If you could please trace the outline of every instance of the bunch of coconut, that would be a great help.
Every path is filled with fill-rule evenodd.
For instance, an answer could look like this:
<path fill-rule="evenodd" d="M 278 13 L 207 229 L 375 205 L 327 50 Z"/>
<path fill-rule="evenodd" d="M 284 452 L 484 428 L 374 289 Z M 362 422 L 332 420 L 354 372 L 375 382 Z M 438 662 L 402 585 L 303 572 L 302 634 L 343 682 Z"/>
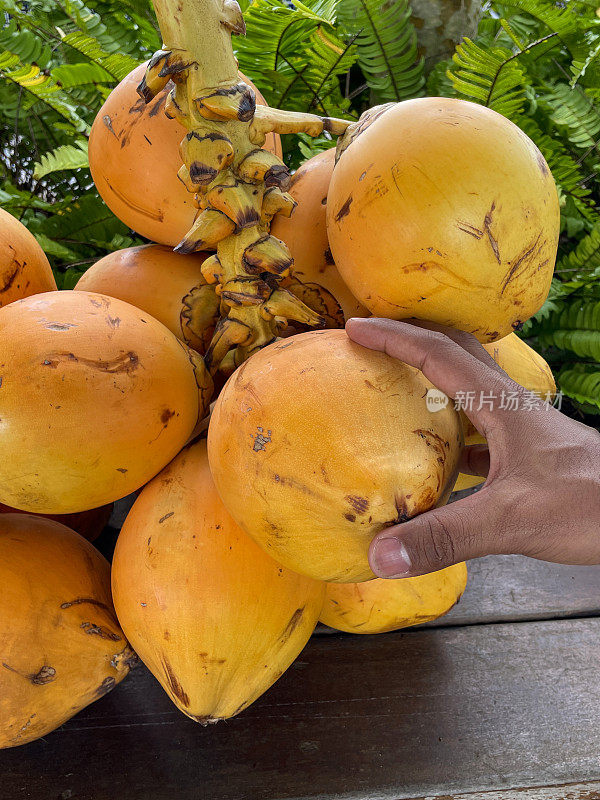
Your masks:
<path fill-rule="evenodd" d="M 399 320 L 415 317 L 472 332 L 513 379 L 542 396 L 555 389 L 548 365 L 514 334 L 547 298 L 558 240 L 559 212 L 555 185 L 542 155 L 524 133 L 497 113 L 467 102 L 432 97 L 375 108 L 349 129 L 336 148 L 310 158 L 294 175 L 287 190 L 296 207 L 290 217 L 275 216 L 270 234 L 286 245 L 295 261 L 283 284 L 320 316 L 323 329 L 288 323 L 274 342 L 254 353 L 225 380 L 207 367 L 206 354 L 224 313 L 210 252 L 173 253 L 198 212 L 178 175 L 183 127 L 163 115 L 167 89 L 146 105 L 135 92 L 144 72 L 140 67 L 115 88 L 95 121 L 90 139 L 91 170 L 99 192 L 119 219 L 155 243 L 107 254 L 84 274 L 74 291 L 57 291 L 47 259 L 24 226 L 2 211 L 0 234 L 0 501 L 13 511 L 0 516 L 0 650 L 0 747 L 22 744 L 44 735 L 114 687 L 126 675 L 137 653 L 182 712 L 202 724 L 238 715 L 274 683 L 301 652 L 319 620 L 338 630 L 366 634 L 395 630 L 439 617 L 456 603 L 467 585 L 464 563 L 419 578 L 376 580 L 368 561 L 368 546 L 376 533 L 446 503 L 456 483 L 463 444 L 479 440 L 477 430 L 449 404 L 443 410 L 430 410 L 423 398 L 433 387 L 418 369 L 351 342 L 343 329 L 347 318 L 372 314 Z M 76 515 L 102 508 L 133 492 L 140 492 L 118 538 L 112 569 L 94 547 L 67 524 L 40 515 Z M 264 147 L 280 153 L 279 137 L 271 134 Z"/>

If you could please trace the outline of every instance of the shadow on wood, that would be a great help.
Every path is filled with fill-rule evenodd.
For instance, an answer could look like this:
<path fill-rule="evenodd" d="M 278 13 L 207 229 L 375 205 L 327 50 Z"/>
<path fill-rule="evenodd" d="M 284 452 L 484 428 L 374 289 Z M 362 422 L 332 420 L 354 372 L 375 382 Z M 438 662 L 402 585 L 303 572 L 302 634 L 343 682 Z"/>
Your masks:
<path fill-rule="evenodd" d="M 285 798 L 362 798 L 370 800 L 409 798 L 600 779 L 600 725 L 600 623 L 596 620 L 566 620 L 422 630 L 374 637 L 329 636 L 313 638 L 298 661 L 264 697 L 234 720 L 203 728 L 178 713 L 144 667 L 134 672 L 120 687 L 41 742 L 0 753 L 0 800 L 72 798 L 78 800 L 200 800 L 281 800 Z"/>

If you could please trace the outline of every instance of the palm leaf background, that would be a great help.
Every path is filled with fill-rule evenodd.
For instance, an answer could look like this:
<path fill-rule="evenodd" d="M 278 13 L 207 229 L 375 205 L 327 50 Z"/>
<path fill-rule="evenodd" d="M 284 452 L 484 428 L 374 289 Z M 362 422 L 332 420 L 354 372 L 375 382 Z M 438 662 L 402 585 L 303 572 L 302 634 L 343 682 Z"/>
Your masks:
<path fill-rule="evenodd" d="M 339 4 L 338 19 L 345 29 L 356 36 L 357 62 L 370 89 L 373 104 L 397 101 L 422 95 L 424 86 L 424 58 L 418 54 L 416 30 L 411 23 L 411 8 L 408 0 L 391 0 L 383 3 L 379 0 L 345 0 Z"/>

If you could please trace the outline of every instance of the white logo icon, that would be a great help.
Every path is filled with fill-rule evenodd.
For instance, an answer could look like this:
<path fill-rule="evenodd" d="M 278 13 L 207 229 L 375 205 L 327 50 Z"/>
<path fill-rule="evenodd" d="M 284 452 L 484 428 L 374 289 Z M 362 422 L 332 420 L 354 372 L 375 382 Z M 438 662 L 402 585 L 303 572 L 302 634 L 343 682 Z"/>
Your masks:
<path fill-rule="evenodd" d="M 428 411 L 433 412 L 431 413 L 437 412 L 443 409 L 448 405 L 449 399 L 447 395 L 439 390 L 434 388 L 427 390 L 426 397 L 426 403 Z"/>

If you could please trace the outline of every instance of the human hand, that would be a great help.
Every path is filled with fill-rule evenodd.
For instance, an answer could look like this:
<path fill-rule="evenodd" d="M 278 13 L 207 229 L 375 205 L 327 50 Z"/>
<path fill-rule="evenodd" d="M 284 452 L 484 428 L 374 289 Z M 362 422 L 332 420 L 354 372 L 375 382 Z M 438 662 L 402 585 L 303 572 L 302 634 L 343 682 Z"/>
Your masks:
<path fill-rule="evenodd" d="M 471 334 L 446 328 L 435 331 L 407 323 L 375 318 L 349 320 L 345 329 L 353 342 L 380 351 L 420 369 L 427 379 L 452 399 L 460 392 L 484 393 L 488 397 L 517 392 L 519 397 L 528 401 L 516 410 L 495 408 L 463 409 L 474 425 L 487 438 L 487 444 L 465 447 L 459 471 L 488 477 L 480 492 L 382 531 L 371 542 L 369 558 L 372 571 L 381 578 L 412 577 L 444 568 L 461 561 L 490 554 L 521 554 L 542 560 L 573 564 L 600 564 L 600 433 L 563 415 L 509 378 Z"/>

